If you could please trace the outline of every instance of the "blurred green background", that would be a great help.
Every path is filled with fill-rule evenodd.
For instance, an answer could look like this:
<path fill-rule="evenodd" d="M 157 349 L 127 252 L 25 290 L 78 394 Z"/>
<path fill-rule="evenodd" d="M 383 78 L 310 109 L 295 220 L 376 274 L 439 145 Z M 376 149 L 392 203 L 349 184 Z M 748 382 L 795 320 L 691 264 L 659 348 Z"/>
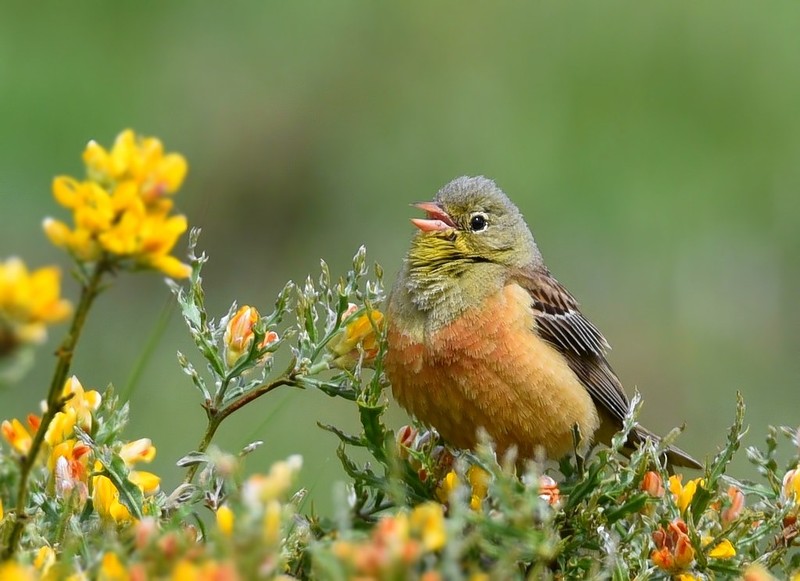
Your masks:
<path fill-rule="evenodd" d="M 610 359 L 630 391 L 638 386 L 645 399 L 643 420 L 657 432 L 687 422 L 681 445 L 699 457 L 715 453 L 732 418 L 737 389 L 747 398 L 750 444 L 762 440 L 768 424 L 800 424 L 800 311 L 796 305 L 800 283 L 800 59 L 800 4 L 686 1 L 659 4 L 595 3 L 355 3 L 258 2 L 227 4 L 176 2 L 15 4 L 0 11 L 0 258 L 19 254 L 33 267 L 56 262 L 68 269 L 67 257 L 47 244 L 39 226 L 44 215 L 67 216 L 52 200 L 49 183 L 56 174 L 82 175 L 81 150 L 92 137 L 107 146 L 123 127 L 162 138 L 168 150 L 185 154 L 191 169 L 176 204 L 202 230 L 201 247 L 212 257 L 204 272 L 210 310 L 221 316 L 233 300 L 270 310 L 274 296 L 287 279 L 302 280 L 324 258 L 341 273 L 362 243 L 392 281 L 412 234 L 410 202 L 430 199 L 439 187 L 459 174 L 492 176 L 523 209 L 553 273 L 570 288 L 615 348 Z M 330 482 L 341 477 L 334 438 L 316 427 L 317 420 L 352 428 L 356 418 L 351 405 L 315 393 L 286 391 L 261 399 L 223 426 L 218 443 L 232 450 L 256 438 L 266 442 L 247 464 L 254 471 L 293 452 L 305 456 L 304 482 L 322 507 L 331 502 Z M 205 423 L 198 396 L 177 366 L 174 352 L 193 348 L 175 311 L 133 392 L 129 438 L 151 436 L 159 450 L 154 466 L 169 491 L 182 475 L 173 463 L 197 443 Z M 126 386 L 170 296 L 159 276 L 124 276 L 98 301 L 72 368 L 86 387 Z M 38 407 L 51 372 L 53 347 L 66 330 L 57 326 L 25 381 L 0 392 L 1 417 L 21 416 Z M 77 285 L 66 277 L 64 294 L 76 299 Z M 404 412 L 392 409 L 391 425 L 405 423 Z M 751 473 L 742 453 L 734 474 Z"/>

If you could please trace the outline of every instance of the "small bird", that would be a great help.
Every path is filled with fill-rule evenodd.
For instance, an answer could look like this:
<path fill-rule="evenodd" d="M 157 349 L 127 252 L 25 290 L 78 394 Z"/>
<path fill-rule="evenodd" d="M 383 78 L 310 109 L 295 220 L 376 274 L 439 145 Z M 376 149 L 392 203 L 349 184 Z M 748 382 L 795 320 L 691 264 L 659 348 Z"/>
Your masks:
<path fill-rule="evenodd" d="M 486 431 L 501 455 L 514 448 L 520 460 L 532 458 L 542 449 L 549 459 L 558 459 L 572 450 L 575 425 L 585 439 L 609 443 L 613 435 L 620 430 L 631 403 L 605 356 L 609 345 L 599 330 L 581 313 L 573 296 L 551 275 L 520 211 L 492 181 L 484 177 L 459 177 L 443 187 L 432 202 L 414 204 L 427 213 L 426 219 L 411 219 L 418 229 L 389 298 L 387 310 L 387 350 L 384 365 L 396 401 L 425 424 L 436 429 L 446 442 L 461 449 L 475 448 L 480 427 Z M 666 455 L 671 466 L 702 468 L 699 462 L 678 448 L 670 447 Z M 659 439 L 638 425 L 627 441 L 628 453 L 646 438 Z"/>

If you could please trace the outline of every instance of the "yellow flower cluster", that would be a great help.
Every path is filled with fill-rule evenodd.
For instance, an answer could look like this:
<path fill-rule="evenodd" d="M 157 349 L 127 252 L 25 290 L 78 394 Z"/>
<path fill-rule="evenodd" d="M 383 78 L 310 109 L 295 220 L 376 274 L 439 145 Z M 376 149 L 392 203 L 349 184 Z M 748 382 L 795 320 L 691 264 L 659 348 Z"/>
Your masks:
<path fill-rule="evenodd" d="M 106 256 L 120 264 L 128 260 L 138 267 L 158 270 L 173 278 L 186 278 L 192 270 L 170 254 L 179 237 L 187 229 L 187 221 L 184 215 L 170 215 L 174 203 L 166 196 L 177 192 L 188 170 L 185 159 L 177 153 L 165 154 L 162 143 L 157 138 L 136 136 L 132 130 L 125 130 L 119 135 L 110 151 L 91 141 L 82 155 L 87 168 L 88 180 L 80 181 L 68 176 L 56 177 L 53 183 L 53 194 L 58 203 L 72 211 L 75 225 L 72 229 L 63 222 L 50 218 L 44 220 L 44 231 L 54 245 L 68 249 L 79 261 L 93 262 Z"/>
<path fill-rule="evenodd" d="M 64 320 L 71 312 L 71 304 L 60 297 L 60 271 L 55 267 L 46 267 L 30 272 L 22 260 L 15 258 L 10 258 L 4 262 L 0 262 L 0 356 L 8 352 L 19 344 L 40 343 L 46 338 L 46 325 Z"/>
<path fill-rule="evenodd" d="M 62 410 L 55 415 L 44 437 L 47 453 L 47 466 L 52 478 L 56 495 L 61 498 L 70 498 L 74 493 L 82 504 L 91 494 L 96 512 L 103 518 L 119 523 L 131 520 L 130 512 L 119 500 L 119 492 L 108 476 L 96 475 L 90 478 L 90 465 L 94 472 L 102 471 L 102 466 L 97 462 L 91 463 L 91 449 L 76 438 L 75 426 L 91 434 L 95 413 L 103 400 L 96 390 L 85 390 L 77 378 L 73 376 L 66 381 L 61 394 L 65 402 Z M 32 438 L 41 424 L 38 417 L 31 415 L 28 419 L 29 430 L 17 419 L 2 421 L 1 433 L 15 451 L 25 456 L 30 449 Z M 140 462 L 150 462 L 155 456 L 156 450 L 149 439 L 141 439 L 122 445 L 119 454 L 128 469 Z M 144 494 L 152 494 L 158 490 L 160 478 L 149 472 L 131 470 L 127 478 L 140 488 Z"/>
<path fill-rule="evenodd" d="M 335 542 L 332 548 L 334 554 L 347 569 L 351 578 L 368 579 L 384 579 L 401 578 L 401 572 L 407 571 L 427 554 L 441 550 L 446 545 L 447 537 L 443 508 L 439 503 L 429 501 L 414 508 L 410 513 L 403 511 L 395 515 L 382 518 L 375 526 L 369 539 L 359 542 L 342 540 Z"/>

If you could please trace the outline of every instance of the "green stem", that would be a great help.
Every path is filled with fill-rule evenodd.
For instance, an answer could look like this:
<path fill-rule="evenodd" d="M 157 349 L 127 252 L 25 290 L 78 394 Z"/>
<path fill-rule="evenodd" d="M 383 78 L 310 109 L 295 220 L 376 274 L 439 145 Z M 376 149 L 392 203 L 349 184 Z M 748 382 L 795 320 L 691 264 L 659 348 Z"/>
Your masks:
<path fill-rule="evenodd" d="M 285 385 L 296 385 L 294 380 L 288 375 L 284 375 L 269 383 L 264 384 L 248 392 L 244 395 L 221 408 L 212 408 L 207 410 L 208 416 L 208 423 L 204 434 L 197 448 L 198 452 L 203 453 L 207 450 L 216 432 L 223 420 L 238 410 L 254 400 L 279 387 Z M 188 484 L 191 482 L 199 468 L 199 464 L 194 464 L 190 465 L 183 483 Z"/>
<path fill-rule="evenodd" d="M 15 519 L 8 543 L 2 554 L 4 559 L 11 558 L 17 549 L 28 517 L 25 513 L 28 497 L 28 483 L 31 472 L 44 441 L 44 437 L 52 421 L 68 399 L 60 396 L 71 366 L 74 351 L 93 301 L 99 293 L 102 276 L 109 269 L 109 263 L 102 259 L 95 264 L 89 277 L 83 284 L 81 295 L 68 333 L 56 352 L 58 358 L 47 396 L 47 408 L 43 415 L 40 425 L 34 436 L 29 452 L 21 459 L 20 478 L 15 510 Z"/>

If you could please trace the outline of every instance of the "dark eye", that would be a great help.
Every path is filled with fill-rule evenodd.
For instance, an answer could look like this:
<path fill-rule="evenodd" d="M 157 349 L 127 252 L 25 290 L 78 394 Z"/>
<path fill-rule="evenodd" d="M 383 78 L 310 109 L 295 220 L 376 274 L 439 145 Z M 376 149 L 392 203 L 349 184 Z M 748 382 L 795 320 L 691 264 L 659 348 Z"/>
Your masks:
<path fill-rule="evenodd" d="M 470 229 L 475 232 L 478 232 L 483 230 L 487 227 L 488 223 L 486 215 L 481 213 L 478 213 L 473 215 L 470 219 Z"/>

